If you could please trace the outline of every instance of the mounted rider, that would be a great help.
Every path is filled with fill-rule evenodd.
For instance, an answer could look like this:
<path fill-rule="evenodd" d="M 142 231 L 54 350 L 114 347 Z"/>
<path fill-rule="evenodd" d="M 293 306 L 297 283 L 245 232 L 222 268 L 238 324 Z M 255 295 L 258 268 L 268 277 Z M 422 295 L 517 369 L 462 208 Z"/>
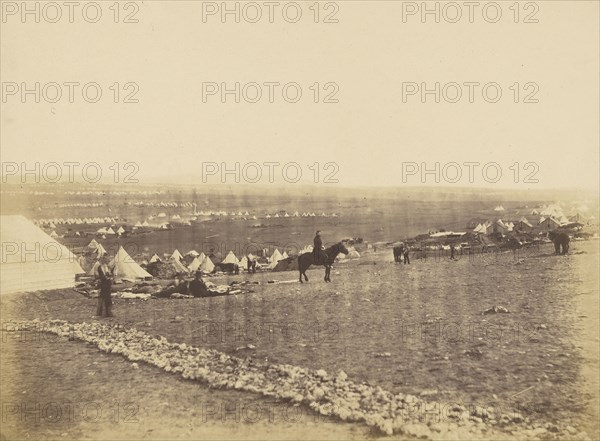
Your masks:
<path fill-rule="evenodd" d="M 318 230 L 315 235 L 313 247 L 313 261 L 315 265 L 319 265 L 324 263 L 326 261 L 327 257 L 323 250 L 324 249 L 322 241 L 321 234 L 320 230 Z"/>

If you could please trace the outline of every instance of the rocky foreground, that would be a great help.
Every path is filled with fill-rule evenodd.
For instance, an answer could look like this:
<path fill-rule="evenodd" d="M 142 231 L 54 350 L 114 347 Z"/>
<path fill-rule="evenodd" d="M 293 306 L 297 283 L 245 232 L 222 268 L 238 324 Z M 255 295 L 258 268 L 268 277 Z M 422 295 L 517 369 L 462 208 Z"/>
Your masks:
<path fill-rule="evenodd" d="M 588 435 L 571 426 L 533 421 L 518 412 L 504 413 L 499 409 L 425 401 L 415 396 L 389 392 L 378 386 L 353 382 L 342 370 L 332 375 L 322 370 L 311 370 L 291 365 L 262 363 L 250 358 L 237 358 L 215 350 L 192 347 L 185 344 L 170 343 L 163 337 L 151 335 L 133 328 L 126 328 L 121 325 L 106 325 L 99 323 L 70 323 L 62 320 L 13 322 L 12 332 L 45 332 L 95 345 L 104 352 L 122 355 L 133 362 L 133 369 L 140 360 L 169 372 L 181 374 L 184 378 L 203 382 L 214 388 L 229 388 L 258 393 L 264 396 L 300 405 L 304 404 L 320 414 L 346 421 L 361 422 L 378 429 L 386 435 L 398 434 L 427 439 L 560 439 L 589 440 Z"/>

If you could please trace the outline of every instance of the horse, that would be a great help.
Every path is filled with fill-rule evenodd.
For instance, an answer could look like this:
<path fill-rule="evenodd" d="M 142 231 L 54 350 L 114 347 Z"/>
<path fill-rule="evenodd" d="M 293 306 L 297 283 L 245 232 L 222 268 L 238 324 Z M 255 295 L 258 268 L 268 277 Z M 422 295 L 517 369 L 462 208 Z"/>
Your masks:
<path fill-rule="evenodd" d="M 331 282 L 330 275 L 331 268 L 336 257 L 340 253 L 347 255 L 349 251 L 342 242 L 340 242 L 324 250 L 324 254 L 326 255 L 325 261 L 319 264 L 325 266 L 325 273 L 324 282 Z M 298 258 L 299 280 L 303 284 L 302 276 L 304 275 L 304 279 L 308 282 L 309 280 L 305 273 L 305 272 L 314 262 L 313 253 L 303 253 Z"/>
<path fill-rule="evenodd" d="M 215 272 L 219 269 L 225 273 L 234 274 L 236 275 L 239 274 L 239 265 L 234 263 L 220 263 L 215 265 L 213 272 Z"/>
<path fill-rule="evenodd" d="M 393 249 L 394 261 L 397 263 L 402 263 L 402 261 L 404 254 L 405 250 L 403 245 L 401 246 L 397 246 L 393 247 Z"/>
<path fill-rule="evenodd" d="M 565 255 L 568 253 L 570 240 L 568 233 L 564 232 L 556 231 L 552 231 L 548 233 L 548 238 L 553 241 L 555 249 L 555 254 L 559 255 Z"/>

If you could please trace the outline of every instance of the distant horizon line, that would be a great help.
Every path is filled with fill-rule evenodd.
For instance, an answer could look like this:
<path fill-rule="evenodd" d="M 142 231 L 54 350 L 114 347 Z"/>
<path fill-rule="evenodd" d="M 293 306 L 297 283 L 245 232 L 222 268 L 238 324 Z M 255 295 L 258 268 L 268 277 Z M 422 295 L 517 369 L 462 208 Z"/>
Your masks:
<path fill-rule="evenodd" d="M 517 186 L 501 186 L 495 187 L 491 184 L 487 186 L 457 186 L 450 184 L 424 184 L 420 185 L 408 184 L 375 185 L 365 184 L 344 184 L 334 183 L 330 184 L 305 182 L 293 183 L 284 182 L 278 183 L 192 183 L 166 181 L 158 179 L 143 182 L 131 183 L 104 181 L 100 181 L 92 183 L 84 181 L 50 183 L 48 182 L 2 182 L 2 186 L 40 187 L 50 187 L 54 186 L 64 188 L 70 186 L 109 187 L 133 188 L 138 187 L 147 188 L 167 185 L 171 187 L 204 188 L 210 189 L 243 188 L 263 189 L 294 188 L 318 189 L 323 191 L 332 190 L 358 189 L 373 190 L 390 190 L 461 191 L 478 191 L 483 190 L 487 191 L 518 192 L 587 192 L 600 194 L 600 183 L 598 188 L 588 187 L 549 187 L 537 188 L 533 187 L 521 188 Z"/>

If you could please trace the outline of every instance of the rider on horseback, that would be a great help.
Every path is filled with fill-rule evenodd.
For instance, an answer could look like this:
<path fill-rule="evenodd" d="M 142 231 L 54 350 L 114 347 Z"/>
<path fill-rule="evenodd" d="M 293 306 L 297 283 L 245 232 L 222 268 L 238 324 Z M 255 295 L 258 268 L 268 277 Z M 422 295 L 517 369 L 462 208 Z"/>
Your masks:
<path fill-rule="evenodd" d="M 321 264 L 325 261 L 327 257 L 323 251 L 323 246 L 321 236 L 321 232 L 318 230 L 315 235 L 313 249 L 313 262 L 317 265 Z"/>

